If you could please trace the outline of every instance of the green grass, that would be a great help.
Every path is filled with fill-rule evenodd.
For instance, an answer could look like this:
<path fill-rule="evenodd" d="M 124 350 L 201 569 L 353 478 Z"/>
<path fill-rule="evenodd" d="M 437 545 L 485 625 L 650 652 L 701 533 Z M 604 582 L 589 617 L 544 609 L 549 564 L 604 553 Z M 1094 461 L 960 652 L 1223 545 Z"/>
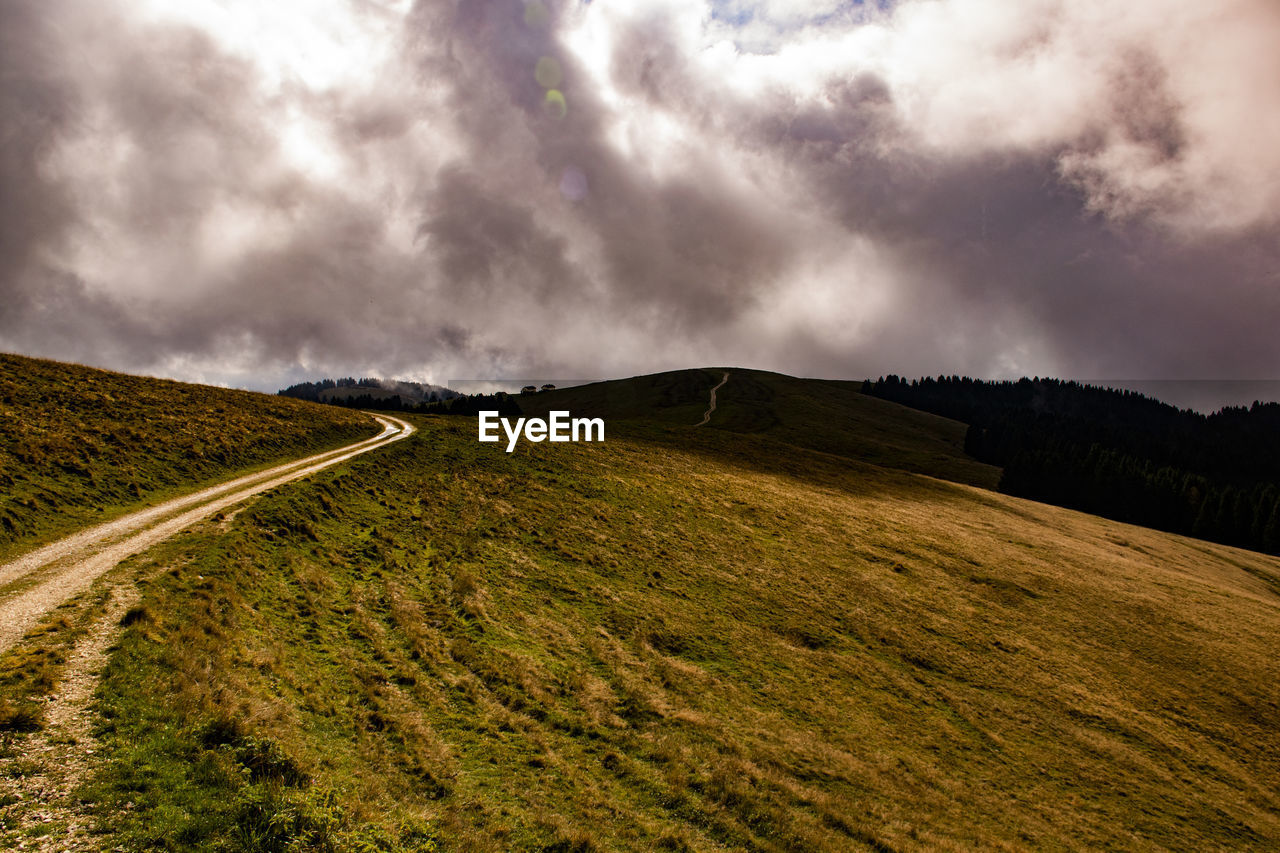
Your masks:
<path fill-rule="evenodd" d="M 45 360 L 0 354 L 0 562 L 81 528 L 239 473 L 334 447 L 375 434 L 377 429 L 365 414 L 268 395 L 133 376 Z"/>
<path fill-rule="evenodd" d="M 673 426 L 698 424 L 707 408 L 710 390 L 729 372 L 729 380 L 717 393 L 717 409 L 704 429 L 750 434 L 777 441 L 769 446 L 771 455 L 786 455 L 786 445 L 805 448 L 852 459 L 994 489 L 999 480 L 999 469 L 973 460 L 962 451 L 966 425 L 859 393 L 861 382 L 801 379 L 768 372 L 735 368 L 711 368 L 656 374 L 516 397 L 525 415 L 544 416 L 552 409 L 570 410 L 574 416 L 604 416 L 608 424 L 633 422 Z"/>
<path fill-rule="evenodd" d="M 13 733 L 35 732 L 44 726 L 44 699 L 53 693 L 59 685 L 67 660 L 76 643 L 83 638 L 95 619 L 102 615 L 106 601 L 105 589 L 94 589 L 53 610 L 13 648 L 0 655 L 0 737 Z"/>
<path fill-rule="evenodd" d="M 1264 580 L 1280 576 L 1276 560 L 854 461 L 859 452 L 923 464 L 949 440 L 930 420 L 907 421 L 893 436 L 893 412 L 833 386 L 806 403 L 760 377 L 772 396 L 763 408 L 744 370 L 741 396 L 725 396 L 721 427 L 690 429 L 706 406 L 693 399 L 719 375 L 689 373 L 688 391 L 648 422 L 618 418 L 604 444 L 479 445 L 473 419 L 421 418 L 415 437 L 261 498 L 225 528 L 209 523 L 149 554 L 140 619 L 126 628 L 100 688 L 102 765 L 81 795 L 95 803 L 108 846 L 145 850 L 265 849 L 642 850 L 1274 849 L 1280 842 L 1279 598 Z M 897 443 L 876 451 L 874 430 L 843 439 L 832 425 L 808 434 L 813 450 L 782 443 L 799 428 L 802 406 L 862 413 Z M 651 406 L 660 387 L 611 391 Z M 765 410 L 778 422 L 733 432 Z"/>

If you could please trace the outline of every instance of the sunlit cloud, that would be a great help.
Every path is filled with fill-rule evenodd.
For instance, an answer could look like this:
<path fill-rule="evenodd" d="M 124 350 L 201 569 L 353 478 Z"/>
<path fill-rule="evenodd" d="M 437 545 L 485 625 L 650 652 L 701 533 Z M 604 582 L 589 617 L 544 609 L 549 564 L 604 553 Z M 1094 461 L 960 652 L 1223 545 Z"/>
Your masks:
<path fill-rule="evenodd" d="M 0 189 L 11 204 L 0 229 L 0 348 L 263 388 L 324 373 L 377 373 L 424 380 L 511 374 L 608 375 L 705 363 L 740 363 L 817 375 L 937 372 L 1160 376 L 1258 376 L 1275 371 L 1280 254 L 1280 8 L 1267 0 L 1115 4 L 1094 0 L 921 0 L 853 4 L 828 0 L 637 0 L 630 2 L 311 0 L 307 2 L 15 0 L 0 11 L 6 142 Z"/>

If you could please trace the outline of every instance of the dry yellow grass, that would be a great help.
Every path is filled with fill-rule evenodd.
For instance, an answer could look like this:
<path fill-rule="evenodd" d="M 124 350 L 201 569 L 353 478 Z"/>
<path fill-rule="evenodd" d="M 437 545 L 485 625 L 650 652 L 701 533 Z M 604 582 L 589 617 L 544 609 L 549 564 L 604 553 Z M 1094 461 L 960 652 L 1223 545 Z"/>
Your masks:
<path fill-rule="evenodd" d="M 265 737 L 313 780 L 310 792 L 335 791 L 342 832 L 381 838 L 389 848 L 689 850 L 1273 849 L 1280 844 L 1279 566 L 1274 559 L 796 448 L 782 459 L 775 439 L 681 428 L 614 430 L 603 445 L 531 445 L 512 455 L 474 441 L 473 422 L 424 419 L 421 434 L 382 455 L 260 502 L 222 531 L 209 526 L 160 557 L 190 550 L 193 560 L 149 586 L 143 601 L 155 622 L 129 628 L 105 682 L 106 764 L 92 795 L 113 830 L 140 847 L 226 844 L 246 802 L 298 816 L 300 804 L 271 797 L 268 782 L 213 771 Z M 225 743 L 200 734 L 227 717 L 239 728 Z"/>

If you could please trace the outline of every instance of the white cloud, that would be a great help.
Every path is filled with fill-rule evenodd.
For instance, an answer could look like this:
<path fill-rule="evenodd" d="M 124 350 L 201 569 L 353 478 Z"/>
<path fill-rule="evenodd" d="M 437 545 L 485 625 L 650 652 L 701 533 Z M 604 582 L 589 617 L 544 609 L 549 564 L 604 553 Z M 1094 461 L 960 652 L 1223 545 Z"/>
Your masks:
<path fill-rule="evenodd" d="M 1278 227 L 1280 189 L 1280 9 L 1270 0 L 1104 2 L 1100 0 L 905 0 L 883 10 L 822 0 L 709 3 L 665 0 L 552 4 L 554 29 L 526 26 L 519 4 L 332 0 L 262 3 L 249 0 L 85 4 L 22 0 L 57 24 L 24 62 L 68 90 L 64 118 L 32 137 L 14 174 L 0 173 L 15 198 L 46 191 L 49 211 L 18 223 L 24 268 L 0 283 L 33 305 L 54 304 L 46 274 L 56 269 L 68 299 L 117 312 L 56 334 L 41 332 L 36 307 L 0 328 L 0 344 L 70 356 L 110 352 L 120 366 L 163 365 L 225 379 L 262 370 L 416 370 L 420 379 L 494 371 L 520 359 L 566 373 L 649 369 L 736 359 L 828 374 L 857 359 L 892 370 L 1054 370 L 1076 358 L 1144 359 L 1156 344 L 1117 332 L 1148 304 L 1167 299 L 1165 330 L 1180 334 L 1202 316 L 1190 276 L 1234 277 L 1242 290 L 1272 285 L 1275 255 L 1257 235 Z M 545 115 L 533 68 L 548 55 L 560 62 L 569 109 L 560 121 Z M 45 128 L 44 89 L 14 105 L 15 126 Z"/>

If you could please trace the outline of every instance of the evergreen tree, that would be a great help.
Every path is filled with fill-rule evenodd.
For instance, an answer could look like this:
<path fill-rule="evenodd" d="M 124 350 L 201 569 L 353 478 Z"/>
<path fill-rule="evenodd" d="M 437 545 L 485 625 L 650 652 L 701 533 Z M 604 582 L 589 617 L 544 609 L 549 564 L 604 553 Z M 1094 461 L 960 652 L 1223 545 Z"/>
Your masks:
<path fill-rule="evenodd" d="M 1270 553 L 1280 553 L 1280 501 L 1278 501 L 1273 508 L 1270 519 L 1264 530 L 1263 541 L 1263 549 Z"/>

